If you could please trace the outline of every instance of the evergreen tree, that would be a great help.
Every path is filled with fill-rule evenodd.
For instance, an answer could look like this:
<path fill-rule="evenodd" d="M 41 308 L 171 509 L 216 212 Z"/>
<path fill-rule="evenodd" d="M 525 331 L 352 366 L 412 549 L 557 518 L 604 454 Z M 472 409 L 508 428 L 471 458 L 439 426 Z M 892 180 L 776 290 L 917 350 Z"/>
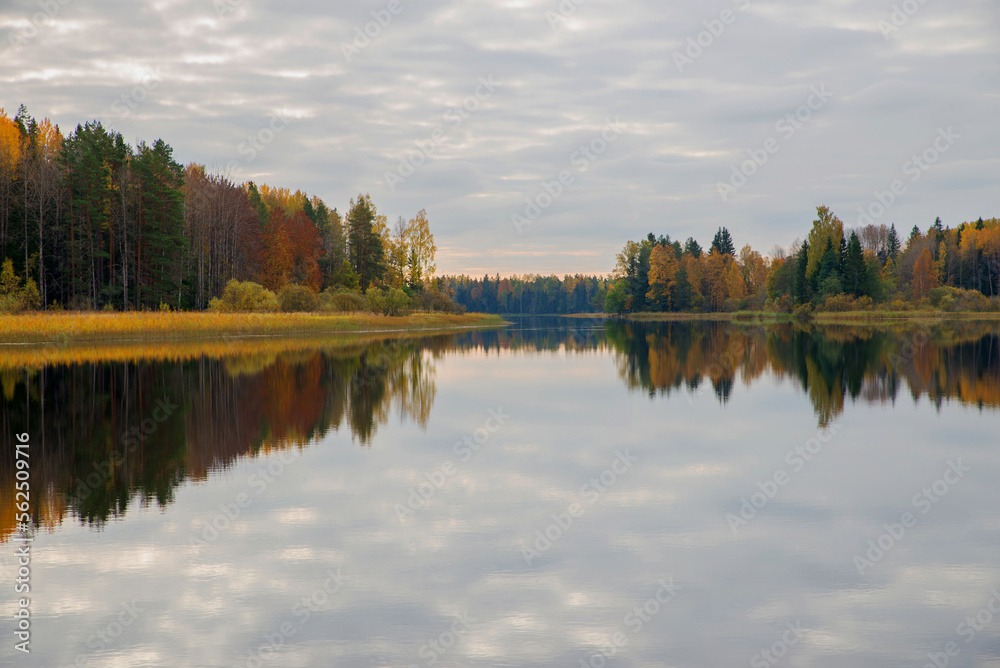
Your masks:
<path fill-rule="evenodd" d="M 259 228 L 264 229 L 269 225 L 270 215 L 267 208 L 255 183 L 251 181 L 247 185 L 248 196 L 251 206 L 257 214 Z"/>
<path fill-rule="evenodd" d="M 867 295 L 869 287 L 868 269 L 859 239 L 856 234 L 852 231 L 848 245 L 846 259 L 844 263 L 843 285 L 845 292 L 858 296 Z"/>
<path fill-rule="evenodd" d="M 709 252 L 716 251 L 723 255 L 727 254 L 735 257 L 736 253 L 734 244 L 731 236 L 726 227 L 720 227 L 713 239 Z"/>
<path fill-rule="evenodd" d="M 796 303 L 804 303 L 810 301 L 812 298 L 811 282 L 806 275 L 808 264 L 809 246 L 808 241 L 804 241 L 796 259 L 795 271 L 793 281 L 793 296 Z"/>
<path fill-rule="evenodd" d="M 381 236 L 375 226 L 377 213 L 369 195 L 365 194 L 351 201 L 351 207 L 347 216 L 349 260 L 352 268 L 357 275 L 361 290 L 365 291 L 372 283 L 381 279 L 385 271 L 385 253 Z"/>
<path fill-rule="evenodd" d="M 693 291 L 685 268 L 681 267 L 677 272 L 675 276 L 675 283 L 671 295 L 673 308 L 678 311 L 686 311 L 691 308 L 693 299 Z"/>
<path fill-rule="evenodd" d="M 141 236 L 139 240 L 142 258 L 137 267 L 141 303 L 154 307 L 162 302 L 180 307 L 181 268 L 183 253 L 187 245 L 184 230 L 183 167 L 173 159 L 173 149 L 160 138 L 151 147 L 143 142 L 138 146 L 134 162 L 134 171 L 139 191 Z"/>
<path fill-rule="evenodd" d="M 889 231 L 886 245 L 887 253 L 887 258 L 895 262 L 897 261 L 899 253 L 901 249 L 901 243 L 897 234 L 894 224 L 892 224 Z"/>
<path fill-rule="evenodd" d="M 683 254 L 690 254 L 697 259 L 702 255 L 702 248 L 693 237 L 689 237 L 686 241 L 683 248 Z"/>

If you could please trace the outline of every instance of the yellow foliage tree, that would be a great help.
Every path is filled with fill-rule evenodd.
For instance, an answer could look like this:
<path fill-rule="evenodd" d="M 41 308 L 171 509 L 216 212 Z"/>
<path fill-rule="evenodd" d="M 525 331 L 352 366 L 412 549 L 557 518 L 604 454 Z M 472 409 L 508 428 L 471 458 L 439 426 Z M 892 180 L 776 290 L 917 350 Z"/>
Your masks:
<path fill-rule="evenodd" d="M 672 248 L 657 244 L 652 250 L 650 258 L 649 283 L 650 287 L 646 295 L 647 300 L 657 308 L 668 311 L 671 305 L 670 293 L 673 287 L 674 279 L 679 267 L 676 257 Z"/>
<path fill-rule="evenodd" d="M 20 131 L 14 121 L 6 116 L 2 108 L 0 111 L 0 248 L 7 248 L 8 230 L 13 199 L 13 191 L 20 167 L 22 158 L 22 140 Z"/>
<path fill-rule="evenodd" d="M 421 210 L 407 223 L 405 238 L 407 250 L 408 283 L 415 288 L 432 278 L 436 270 L 435 258 L 437 249 L 433 235 L 430 231 L 429 223 L 426 210 Z"/>
<path fill-rule="evenodd" d="M 933 260 L 929 248 L 924 248 L 914 265 L 912 283 L 914 299 L 918 300 L 926 297 L 931 289 L 937 287 L 938 283 Z"/>
<path fill-rule="evenodd" d="M 731 262 L 728 269 L 725 274 L 728 293 L 730 299 L 742 299 L 746 297 L 748 292 L 746 283 L 740 268 L 736 262 Z"/>
<path fill-rule="evenodd" d="M 834 249 L 838 249 L 843 238 L 843 222 L 833 214 L 827 206 L 819 206 L 817 210 L 817 220 L 813 221 L 813 226 L 808 236 L 809 250 L 806 271 L 806 277 L 811 278 L 819 268 L 821 261 L 826 249 L 828 239 L 830 240 Z"/>

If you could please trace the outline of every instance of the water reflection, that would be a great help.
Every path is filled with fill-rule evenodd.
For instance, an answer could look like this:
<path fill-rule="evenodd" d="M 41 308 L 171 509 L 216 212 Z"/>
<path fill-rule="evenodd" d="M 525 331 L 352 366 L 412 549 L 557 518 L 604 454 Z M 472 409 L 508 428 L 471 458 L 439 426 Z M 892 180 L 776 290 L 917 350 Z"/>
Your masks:
<path fill-rule="evenodd" d="M 716 323 L 659 324 L 567 319 L 526 319 L 507 329 L 333 345 L 314 341 L 257 341 L 236 346 L 209 343 L 184 347 L 104 351 L 111 361 L 100 361 L 100 348 L 13 351 L 0 361 L 0 380 L 5 399 L 0 417 L 3 445 L 0 466 L 0 538 L 6 540 L 15 530 L 13 434 L 30 432 L 36 457 L 32 462 L 33 514 L 35 525 L 52 529 L 68 515 L 98 527 L 136 503 L 166 506 L 183 480 L 203 480 L 242 457 L 303 446 L 333 431 L 348 430 L 359 444 L 366 447 L 392 415 L 424 427 L 434 404 L 436 364 L 443 355 L 494 355 L 506 351 L 548 352 L 562 355 L 611 354 L 626 387 L 655 396 L 710 390 L 725 404 L 737 383 L 749 386 L 766 376 L 795 381 L 808 396 L 821 427 L 843 413 L 847 400 L 887 405 L 908 394 L 914 401 L 926 396 L 935 407 L 951 399 L 983 410 L 1000 408 L 1000 337 L 990 323 L 958 323 L 920 327 L 808 327 L 794 325 L 756 326 Z"/>
<path fill-rule="evenodd" d="M 748 665 L 795 624 L 806 632 L 779 665 L 868 666 L 922 665 L 955 636 L 956 624 L 988 604 L 1000 578 L 996 564 L 999 457 L 996 447 L 998 352 L 996 327 L 968 324 L 913 328 L 758 328 L 735 324 L 649 324 L 560 319 L 519 321 L 509 329 L 379 341 L 248 340 L 163 347 L 17 349 L 1 361 L 3 439 L 26 429 L 32 437 L 32 513 L 43 531 L 32 545 L 33 653 L 22 665 L 431 666 L 430 644 L 466 614 L 471 621 L 433 666 Z M 863 574 L 855 563 L 905 511 L 920 520 Z M 911 499 L 943 476 L 958 461 L 968 472 L 925 516 Z M 1000 656 L 995 623 L 949 665 L 986 665 Z M 0 476 L 4 530 L 10 532 L 13 466 L 5 446 Z M 816 422 L 833 422 L 833 436 L 806 465 L 790 457 L 820 433 Z M 13 543 L 0 556 L 0 580 L 13 582 Z M 652 600 L 663 608 L 640 626 L 633 611 Z M 125 629 L 117 622 L 125 606 L 136 605 L 140 616 Z M 503 428 L 486 435 L 491 413 L 504 416 Z M 628 641 L 605 661 L 615 632 Z M 341 571 L 347 582 L 326 594 L 331 576 Z M 634 465 L 615 469 L 620 450 L 635 458 Z M 290 623 L 277 651 L 264 645 Z M 16 661 L 9 645 L 0 648 L 0 665 Z M 454 447 L 482 436 L 473 455 Z M 664 603 L 662 581 L 680 588 Z M 735 531 L 730 514 L 750 518 Z M 573 503 L 585 505 L 568 526 Z"/>
<path fill-rule="evenodd" d="M 924 395 L 937 407 L 950 398 L 981 408 L 1000 408 L 1000 337 L 994 324 L 969 322 L 918 326 L 829 326 L 820 328 L 800 325 L 753 326 L 732 324 L 675 323 L 671 325 L 619 322 L 609 322 L 607 338 L 616 355 L 620 375 L 629 388 L 668 395 L 682 389 L 695 393 L 707 382 L 721 402 L 726 403 L 737 381 L 749 386 L 764 375 L 795 380 L 808 395 L 822 427 L 843 413 L 846 399 L 885 404 L 895 402 L 904 389 L 915 401 Z"/>

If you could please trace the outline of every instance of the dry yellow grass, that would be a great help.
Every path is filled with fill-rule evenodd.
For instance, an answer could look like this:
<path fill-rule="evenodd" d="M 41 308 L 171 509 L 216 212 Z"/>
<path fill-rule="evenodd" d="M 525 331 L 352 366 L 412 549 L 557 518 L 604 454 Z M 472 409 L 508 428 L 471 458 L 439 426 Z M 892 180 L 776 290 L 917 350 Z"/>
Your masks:
<path fill-rule="evenodd" d="M 278 354 L 320 350 L 327 352 L 362 350 L 365 345 L 389 339 L 413 337 L 412 331 L 389 333 L 364 333 L 342 334 L 335 337 L 310 335 L 296 336 L 248 336 L 240 338 L 142 342 L 72 342 L 65 345 L 27 344 L 0 345 L 0 373 L 13 370 L 34 369 L 56 365 L 152 362 L 183 362 L 204 357 L 216 359 L 225 358 L 273 358 Z"/>
<path fill-rule="evenodd" d="M 0 343 L 65 343 L 81 341 L 124 342 L 173 341 L 210 337 L 214 338 L 260 335 L 286 335 L 435 330 L 465 327 L 493 327 L 503 325 L 504 321 L 498 316 L 478 314 L 415 313 L 407 316 L 391 317 L 368 314 L 258 313 L 148 312 L 103 313 L 68 312 L 64 313 L 32 313 L 13 315 L 0 315 Z"/>

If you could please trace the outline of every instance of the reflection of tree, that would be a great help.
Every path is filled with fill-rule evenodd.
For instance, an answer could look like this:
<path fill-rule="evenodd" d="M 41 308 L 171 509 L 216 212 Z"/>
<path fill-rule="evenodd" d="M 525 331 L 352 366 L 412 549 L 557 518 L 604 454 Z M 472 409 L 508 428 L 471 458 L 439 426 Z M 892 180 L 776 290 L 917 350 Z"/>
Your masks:
<path fill-rule="evenodd" d="M 32 438 L 32 490 L 37 524 L 52 527 L 69 511 L 84 521 L 98 526 L 125 512 L 132 502 L 170 504 L 175 488 L 186 478 L 200 480 L 244 456 L 306 444 L 346 425 L 361 444 L 367 444 L 397 405 L 401 417 L 426 425 L 435 395 L 434 364 L 450 336 L 419 339 L 400 339 L 320 349 L 270 351 L 225 358 L 202 357 L 176 362 L 119 362 L 45 366 L 29 371 L 4 370 L 1 380 L 6 400 L 0 413 L 4 442 L 0 462 L 0 536 L 8 536 L 14 528 L 13 496 L 14 466 L 10 439 L 26 430 Z"/>
<path fill-rule="evenodd" d="M 68 512 L 95 526 L 124 513 L 131 503 L 168 505 L 183 479 L 201 480 L 243 457 L 278 449 L 300 447 L 344 427 L 365 446 L 396 410 L 402 418 L 426 426 L 435 396 L 435 362 L 445 354 L 493 355 L 503 351 L 533 351 L 548 354 L 590 355 L 610 348 L 622 380 L 629 388 L 655 395 L 711 387 L 720 402 L 727 402 L 738 381 L 748 385 L 765 374 L 796 381 L 808 396 L 822 425 L 842 414 L 846 401 L 895 402 L 904 386 L 915 399 L 925 395 L 936 407 L 951 398 L 984 409 L 1000 409 L 1000 339 L 995 326 L 971 323 L 934 326 L 926 333 L 911 328 L 774 326 L 752 328 L 730 323 L 671 323 L 608 322 L 602 326 L 568 320 L 536 327 L 340 344 L 319 344 L 283 339 L 253 345 L 236 355 L 157 352 L 156 362 L 117 349 L 112 361 L 100 362 L 90 347 L 78 361 L 20 366 L 0 363 L 0 388 L 5 396 L 0 415 L 0 540 L 14 530 L 14 434 L 30 433 L 32 509 L 37 525 L 53 528 Z"/>
<path fill-rule="evenodd" d="M 684 322 L 667 324 L 628 322 L 607 322 L 607 341 L 615 352 L 620 376 L 629 388 L 665 395 L 685 387 L 690 392 L 707 379 L 721 402 L 727 401 L 738 375 L 746 385 L 765 373 L 796 379 L 810 399 L 821 425 L 826 425 L 843 412 L 846 399 L 885 403 L 895 401 L 900 387 L 905 384 L 915 400 L 924 394 L 937 406 L 949 398 L 982 407 L 1000 408 L 1000 339 L 993 326 L 983 323 L 956 323 L 932 326 L 927 332 L 915 328 L 837 327 L 815 328 L 798 325 L 777 325 L 751 328 L 729 323 Z"/>

